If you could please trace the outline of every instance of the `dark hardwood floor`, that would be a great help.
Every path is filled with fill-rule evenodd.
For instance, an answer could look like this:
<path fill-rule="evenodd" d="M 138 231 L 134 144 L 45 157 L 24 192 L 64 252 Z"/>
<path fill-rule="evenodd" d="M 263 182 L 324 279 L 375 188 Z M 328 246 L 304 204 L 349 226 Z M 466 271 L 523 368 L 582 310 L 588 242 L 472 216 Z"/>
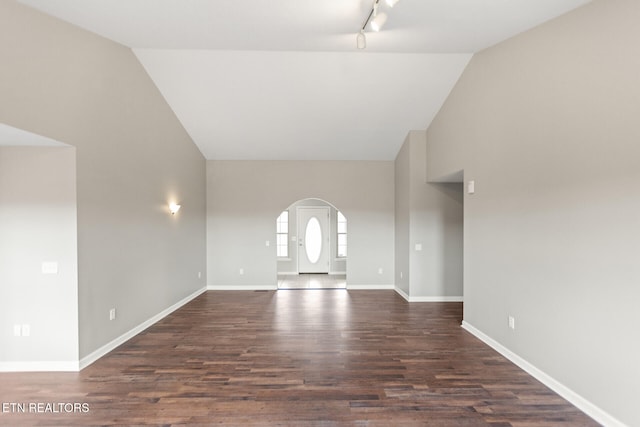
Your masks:
<path fill-rule="evenodd" d="M 408 303 L 392 291 L 284 290 L 269 292 L 209 291 L 79 373 L 0 373 L 0 402 L 7 403 L 88 403 L 88 412 L 46 412 L 10 410 L 0 414 L 1 425 L 165 425 L 396 426 L 587 426 L 598 424 L 461 328 L 462 305 L 458 303 Z"/>

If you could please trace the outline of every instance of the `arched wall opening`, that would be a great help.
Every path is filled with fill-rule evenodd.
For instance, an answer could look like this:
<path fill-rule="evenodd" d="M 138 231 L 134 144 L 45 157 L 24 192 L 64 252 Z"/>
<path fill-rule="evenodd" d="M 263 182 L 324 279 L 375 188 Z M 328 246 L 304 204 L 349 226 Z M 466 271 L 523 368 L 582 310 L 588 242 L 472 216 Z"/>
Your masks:
<path fill-rule="evenodd" d="M 317 198 L 306 198 L 298 200 L 291 204 L 279 214 L 275 221 L 276 235 L 276 264 L 278 289 L 308 289 L 331 288 L 336 289 L 347 288 L 347 235 L 348 228 L 347 219 L 337 207 L 330 202 Z"/>

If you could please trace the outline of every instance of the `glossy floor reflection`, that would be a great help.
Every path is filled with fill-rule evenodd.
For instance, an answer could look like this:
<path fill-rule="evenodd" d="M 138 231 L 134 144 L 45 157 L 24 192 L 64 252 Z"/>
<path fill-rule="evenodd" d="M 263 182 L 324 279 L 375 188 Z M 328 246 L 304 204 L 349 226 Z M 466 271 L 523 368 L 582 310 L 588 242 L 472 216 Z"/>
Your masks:
<path fill-rule="evenodd" d="M 278 289 L 346 289 L 346 274 L 321 274 L 305 274 L 283 275 L 278 275 Z"/>
<path fill-rule="evenodd" d="M 0 373 L 0 402 L 87 404 L 88 411 L 70 412 L 0 411 L 0 426 L 186 426 L 383 427 L 394 426 L 469 427 L 596 427 L 597 423 L 459 326 L 462 319 L 462 303 L 409 303 L 393 291 L 307 290 L 276 291 L 208 291 L 150 327 L 80 372 Z"/>

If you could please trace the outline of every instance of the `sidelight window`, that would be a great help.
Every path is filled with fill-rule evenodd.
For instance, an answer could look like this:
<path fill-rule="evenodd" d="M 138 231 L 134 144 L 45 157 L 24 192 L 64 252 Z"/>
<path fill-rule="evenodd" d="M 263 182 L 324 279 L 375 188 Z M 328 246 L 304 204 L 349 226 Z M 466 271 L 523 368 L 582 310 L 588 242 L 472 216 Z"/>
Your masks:
<path fill-rule="evenodd" d="M 337 213 L 337 255 L 339 258 L 343 258 L 347 256 L 347 221 L 343 214 L 339 210 Z"/>
<path fill-rule="evenodd" d="M 289 211 L 284 211 L 277 217 L 277 234 L 276 238 L 277 254 L 278 257 L 288 257 L 288 240 L 289 218 Z"/>

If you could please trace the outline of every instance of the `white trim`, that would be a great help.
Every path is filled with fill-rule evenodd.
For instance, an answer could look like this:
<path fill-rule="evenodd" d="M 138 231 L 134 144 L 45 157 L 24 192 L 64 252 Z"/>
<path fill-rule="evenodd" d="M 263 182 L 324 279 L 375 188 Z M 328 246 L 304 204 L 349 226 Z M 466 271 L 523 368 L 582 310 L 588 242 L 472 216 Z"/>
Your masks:
<path fill-rule="evenodd" d="M 346 271 L 329 271 L 328 275 L 346 275 Z"/>
<path fill-rule="evenodd" d="M 408 294 L 407 294 L 400 288 L 396 286 L 395 285 L 394 289 L 396 292 L 397 293 L 401 296 L 402 296 L 408 303 L 410 298 Z"/>
<path fill-rule="evenodd" d="M 408 301 L 411 302 L 463 302 L 463 296 L 417 296 L 415 297 L 411 296 Z"/>
<path fill-rule="evenodd" d="M 76 372 L 80 370 L 78 361 L 24 361 L 20 362 L 0 362 L 0 372 Z"/>
<path fill-rule="evenodd" d="M 346 288 L 349 290 L 392 290 L 395 288 L 394 285 L 390 284 L 382 284 L 376 285 L 370 284 L 372 285 L 362 284 L 356 285 L 347 283 Z"/>
<path fill-rule="evenodd" d="M 463 296 L 420 296 L 414 297 L 407 295 L 403 290 L 398 287 L 395 287 L 395 291 L 400 295 L 408 302 L 463 302 Z"/>
<path fill-rule="evenodd" d="M 181 307 L 197 297 L 206 291 L 206 288 L 202 288 L 186 297 L 159 313 L 108 343 L 81 359 L 78 368 L 83 369 L 90 365 L 105 355 L 130 339 Z"/>
<path fill-rule="evenodd" d="M 207 290 L 220 291 L 245 291 L 268 290 L 278 290 L 277 285 L 211 285 L 207 286 Z"/>
<path fill-rule="evenodd" d="M 605 426 L 612 427 L 627 427 L 623 423 L 552 377 L 525 360 L 502 345 L 464 320 L 460 326 L 491 347 L 506 358 L 528 373 L 592 418 L 597 422 Z"/>
<path fill-rule="evenodd" d="M 299 275 L 299 273 L 294 271 L 290 272 L 278 272 L 277 274 L 278 276 L 283 275 L 295 275 L 295 276 Z"/>

